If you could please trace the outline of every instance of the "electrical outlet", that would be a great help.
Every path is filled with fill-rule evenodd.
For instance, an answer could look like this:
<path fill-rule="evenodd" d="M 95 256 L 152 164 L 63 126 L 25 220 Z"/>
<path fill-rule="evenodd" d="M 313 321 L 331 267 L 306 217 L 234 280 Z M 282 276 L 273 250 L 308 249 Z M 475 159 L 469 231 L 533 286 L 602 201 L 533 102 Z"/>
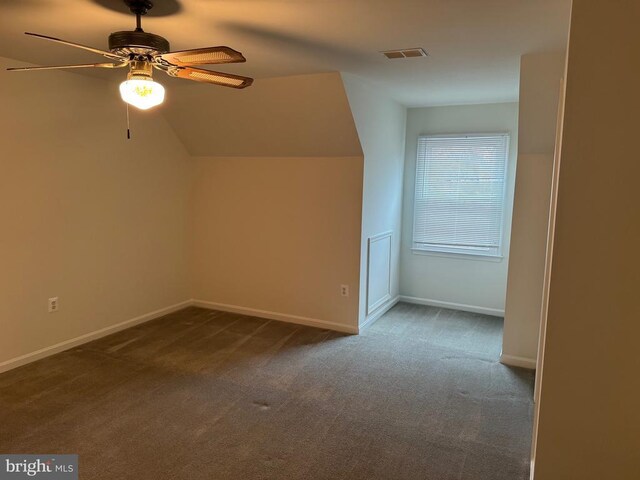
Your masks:
<path fill-rule="evenodd" d="M 59 307 L 59 301 L 58 297 L 52 297 L 48 299 L 48 312 L 51 313 L 58 311 Z"/>
<path fill-rule="evenodd" d="M 340 290 L 341 292 L 341 296 L 346 297 L 350 296 L 349 295 L 349 286 L 347 285 L 341 285 Z"/>

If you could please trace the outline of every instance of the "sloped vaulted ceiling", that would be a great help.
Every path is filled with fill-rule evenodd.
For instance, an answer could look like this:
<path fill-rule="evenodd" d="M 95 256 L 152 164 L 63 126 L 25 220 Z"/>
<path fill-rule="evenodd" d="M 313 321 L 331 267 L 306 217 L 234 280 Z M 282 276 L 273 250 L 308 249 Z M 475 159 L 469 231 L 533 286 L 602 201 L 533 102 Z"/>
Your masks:
<path fill-rule="evenodd" d="M 362 156 L 362 150 L 341 77 L 338 73 L 293 76 L 259 80 L 251 87 L 242 91 L 198 85 L 181 88 L 175 96 L 180 100 L 170 98 L 162 111 L 191 155 L 198 156 L 296 156 L 301 157 L 346 156 Z"/>

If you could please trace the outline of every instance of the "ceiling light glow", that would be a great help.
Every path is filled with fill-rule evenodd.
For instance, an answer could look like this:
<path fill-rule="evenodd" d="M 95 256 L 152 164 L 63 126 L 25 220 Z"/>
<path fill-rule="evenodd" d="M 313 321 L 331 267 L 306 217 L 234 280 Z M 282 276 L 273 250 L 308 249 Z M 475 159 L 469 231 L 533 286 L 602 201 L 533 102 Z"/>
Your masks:
<path fill-rule="evenodd" d="M 165 95 L 165 90 L 163 86 L 149 78 L 132 78 L 125 81 L 120 84 L 120 93 L 123 101 L 139 109 L 146 110 L 163 103 Z"/>

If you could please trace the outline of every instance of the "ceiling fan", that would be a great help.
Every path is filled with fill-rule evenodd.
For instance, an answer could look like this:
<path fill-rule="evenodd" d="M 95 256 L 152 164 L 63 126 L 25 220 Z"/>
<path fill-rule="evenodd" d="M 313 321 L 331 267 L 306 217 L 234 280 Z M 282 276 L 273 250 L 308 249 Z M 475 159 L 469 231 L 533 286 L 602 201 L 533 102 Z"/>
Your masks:
<path fill-rule="evenodd" d="M 251 78 L 194 67 L 194 65 L 207 65 L 246 62 L 245 58 L 240 52 L 225 46 L 211 47 L 171 52 L 168 40 L 158 35 L 142 31 L 141 18 L 154 6 L 151 0 L 123 0 L 126 5 L 136 17 L 136 29 L 132 31 L 122 31 L 111 33 L 109 37 L 109 51 L 99 49 L 39 34 L 26 32 L 27 35 L 86 50 L 107 57 L 110 62 L 85 64 L 9 68 L 10 71 L 23 71 L 86 68 L 98 68 L 115 69 L 129 67 L 128 79 L 120 84 L 120 91 L 123 101 L 141 109 L 150 108 L 163 103 L 165 91 L 163 86 L 152 79 L 153 69 L 161 70 L 170 76 L 180 78 L 240 89 L 250 86 L 254 82 Z"/>

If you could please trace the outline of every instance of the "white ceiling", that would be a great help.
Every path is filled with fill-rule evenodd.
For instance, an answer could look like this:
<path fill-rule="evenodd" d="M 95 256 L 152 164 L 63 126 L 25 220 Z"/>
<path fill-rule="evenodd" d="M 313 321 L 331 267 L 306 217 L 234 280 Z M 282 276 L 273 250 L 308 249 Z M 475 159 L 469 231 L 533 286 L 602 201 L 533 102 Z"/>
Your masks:
<path fill-rule="evenodd" d="M 360 76 L 383 88 L 395 99 L 408 106 L 418 106 L 512 101 L 518 97 L 519 59 L 520 54 L 564 49 L 569 21 L 570 0 L 181 0 L 181 12 L 169 16 L 144 18 L 144 30 L 169 38 L 173 50 L 219 45 L 227 45 L 242 52 L 248 60 L 246 64 L 224 66 L 220 70 L 261 78 L 332 71 L 344 71 Z M 36 64 L 82 63 L 101 59 L 88 53 L 22 35 L 25 30 L 35 32 L 107 49 L 107 35 L 113 31 L 134 29 L 134 17 L 107 9 L 94 2 L 111 0 L 1 0 L 0 55 Z M 388 60 L 378 51 L 423 46 L 431 55 L 426 58 Z M 98 75 L 123 75 L 118 71 L 99 71 Z M 35 75 L 39 72 L 11 74 Z"/>

